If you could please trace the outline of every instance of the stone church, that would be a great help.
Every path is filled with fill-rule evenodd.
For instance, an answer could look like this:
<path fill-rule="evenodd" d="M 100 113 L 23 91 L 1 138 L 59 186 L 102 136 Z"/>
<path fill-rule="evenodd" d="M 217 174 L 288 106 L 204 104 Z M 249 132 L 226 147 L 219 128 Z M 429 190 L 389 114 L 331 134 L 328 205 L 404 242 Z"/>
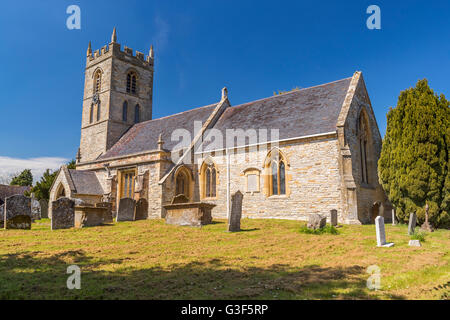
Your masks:
<path fill-rule="evenodd" d="M 232 106 L 225 87 L 215 103 L 157 119 L 152 118 L 153 75 L 155 58 L 152 47 L 148 56 L 124 46 L 122 50 L 114 28 L 110 43 L 93 53 L 90 42 L 87 52 L 82 110 L 81 139 L 76 159 L 76 170 L 62 167 L 51 189 L 50 203 L 62 196 L 81 199 L 88 203 L 111 202 L 115 211 L 121 198 L 145 199 L 148 204 L 147 218 L 164 218 L 166 213 L 164 206 L 170 204 L 175 196 L 184 195 L 188 202 L 215 204 L 211 214 L 215 218 L 227 218 L 230 208 L 230 196 L 239 190 L 243 194 L 242 217 L 306 220 L 311 213 L 329 215 L 332 209 L 337 210 L 340 224 L 372 223 L 379 214 L 390 220 L 390 205 L 378 181 L 377 164 L 381 149 L 382 140 L 361 71 L 348 78 L 308 88 L 295 90 L 239 105 Z"/>

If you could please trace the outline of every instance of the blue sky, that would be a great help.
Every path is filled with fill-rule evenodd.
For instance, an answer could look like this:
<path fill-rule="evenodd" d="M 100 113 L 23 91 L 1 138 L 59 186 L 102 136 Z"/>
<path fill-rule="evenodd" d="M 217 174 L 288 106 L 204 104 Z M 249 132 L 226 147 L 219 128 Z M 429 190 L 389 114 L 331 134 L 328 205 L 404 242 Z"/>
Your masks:
<path fill-rule="evenodd" d="M 39 165 L 56 167 L 65 159 L 74 158 L 79 144 L 86 49 L 90 40 L 95 51 L 109 42 L 113 27 L 117 26 L 118 42 L 147 54 L 151 43 L 155 46 L 154 118 L 159 117 L 219 101 L 222 87 L 227 86 L 230 101 L 234 105 L 270 96 L 276 91 L 316 85 L 351 76 L 357 69 L 363 72 L 382 136 L 386 126 L 386 113 L 390 106 L 395 106 L 400 91 L 415 85 L 418 79 L 427 78 L 435 91 L 450 97 L 449 82 L 450 60 L 450 1 L 378 1 L 325 1 L 137 1 L 3 1 L 0 5 L 1 72 L 0 83 L 2 101 L 0 108 L 2 119 L 0 129 L 0 171 L 17 170 L 28 162 L 45 158 L 49 162 Z M 66 26 L 66 8 L 74 3 L 81 8 L 81 30 L 68 30 Z M 381 30 L 368 30 L 366 8 L 373 3 L 381 8 Z"/>

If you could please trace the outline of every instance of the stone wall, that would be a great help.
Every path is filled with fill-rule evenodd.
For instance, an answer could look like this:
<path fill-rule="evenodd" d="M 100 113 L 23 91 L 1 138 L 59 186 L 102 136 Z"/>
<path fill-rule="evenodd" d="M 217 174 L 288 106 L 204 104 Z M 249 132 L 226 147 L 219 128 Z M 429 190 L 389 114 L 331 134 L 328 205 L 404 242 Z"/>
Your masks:
<path fill-rule="evenodd" d="M 251 151 L 246 155 L 242 152 L 231 157 L 230 173 L 231 177 L 231 195 L 239 190 L 244 194 L 242 211 L 243 217 L 258 218 L 305 219 L 312 213 L 329 214 L 331 209 L 336 209 L 341 217 L 342 215 L 340 184 L 341 177 L 339 173 L 337 143 L 336 137 L 330 137 L 323 140 L 315 139 L 309 139 L 287 144 L 280 145 L 279 149 L 285 156 L 288 162 L 286 173 L 288 182 L 288 190 L 287 195 L 273 196 L 268 197 L 265 191 L 264 166 L 268 150 L 264 148 L 255 151 Z M 199 199 L 198 170 L 193 174 L 196 180 L 195 201 L 202 200 L 216 205 L 212 212 L 214 218 L 227 218 L 226 201 L 227 197 L 226 160 L 225 155 L 215 155 L 211 157 L 216 166 L 218 175 L 217 194 L 216 199 Z M 260 170 L 260 192 L 247 193 L 244 171 L 249 168 L 256 168 Z M 169 193 L 174 187 L 173 180 L 170 176 L 165 183 L 165 188 Z M 195 170 L 200 166 L 196 166 Z"/>

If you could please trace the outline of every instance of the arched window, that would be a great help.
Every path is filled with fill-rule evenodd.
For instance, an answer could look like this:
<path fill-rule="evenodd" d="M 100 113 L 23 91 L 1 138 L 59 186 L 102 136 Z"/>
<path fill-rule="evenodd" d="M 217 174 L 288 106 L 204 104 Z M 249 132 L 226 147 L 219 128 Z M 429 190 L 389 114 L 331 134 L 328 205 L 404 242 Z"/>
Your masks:
<path fill-rule="evenodd" d="M 176 189 L 175 187 L 176 192 L 175 196 L 179 195 L 183 195 L 187 198 L 189 198 L 189 191 L 190 193 L 189 187 L 190 181 L 188 168 L 187 170 L 184 166 L 176 172 Z"/>
<path fill-rule="evenodd" d="M 137 90 L 137 76 L 135 72 L 129 72 L 127 75 L 127 84 L 126 89 L 127 93 L 129 93 L 136 94 Z"/>
<path fill-rule="evenodd" d="M 359 128 L 358 132 L 359 138 L 360 161 L 361 173 L 361 182 L 366 184 L 369 183 L 368 174 L 368 163 L 367 159 L 368 153 L 368 136 L 367 127 L 364 115 L 362 111 L 359 118 L 358 128 Z"/>
<path fill-rule="evenodd" d="M 101 89 L 101 70 L 97 70 L 94 77 L 94 93 L 99 93 Z"/>
<path fill-rule="evenodd" d="M 204 163 L 201 172 L 202 177 L 203 195 L 204 198 L 211 198 L 216 197 L 217 192 L 216 189 L 217 175 L 217 171 L 215 166 L 212 162 L 210 163 Z"/>
<path fill-rule="evenodd" d="M 134 121 L 135 123 L 139 123 L 140 121 L 140 107 L 138 103 L 135 107 L 135 117 Z"/>
<path fill-rule="evenodd" d="M 89 117 L 89 123 L 92 123 L 93 121 L 94 106 L 95 105 L 91 104 L 89 114 L 90 112 Z"/>
<path fill-rule="evenodd" d="M 101 102 L 99 101 L 97 105 L 97 122 L 100 121 L 101 115 Z"/>
<path fill-rule="evenodd" d="M 286 195 L 288 188 L 286 178 L 286 168 L 287 164 L 286 159 L 276 148 L 269 153 L 265 163 L 266 177 L 266 191 L 268 196 L 279 195 Z"/>
<path fill-rule="evenodd" d="M 128 102 L 126 101 L 124 101 L 123 106 L 122 115 L 122 119 L 125 123 L 127 121 L 128 109 Z"/>

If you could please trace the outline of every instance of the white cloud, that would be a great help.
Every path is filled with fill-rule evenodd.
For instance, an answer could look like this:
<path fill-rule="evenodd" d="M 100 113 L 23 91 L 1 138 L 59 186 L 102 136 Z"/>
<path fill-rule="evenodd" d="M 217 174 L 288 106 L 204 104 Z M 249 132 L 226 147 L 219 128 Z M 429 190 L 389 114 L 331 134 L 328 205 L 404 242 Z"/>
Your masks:
<path fill-rule="evenodd" d="M 156 16 L 155 21 L 156 31 L 156 35 L 155 35 L 153 40 L 155 44 L 155 50 L 163 51 L 166 46 L 168 42 L 170 28 L 168 23 L 163 19 L 160 16 Z"/>
<path fill-rule="evenodd" d="M 15 158 L 0 156 L 0 181 L 6 179 L 14 174 L 19 173 L 25 169 L 30 169 L 33 175 L 34 182 L 39 181 L 40 177 L 42 176 L 46 169 L 56 170 L 62 165 L 68 162 L 69 159 L 58 157 L 44 157 L 25 159 Z"/>

